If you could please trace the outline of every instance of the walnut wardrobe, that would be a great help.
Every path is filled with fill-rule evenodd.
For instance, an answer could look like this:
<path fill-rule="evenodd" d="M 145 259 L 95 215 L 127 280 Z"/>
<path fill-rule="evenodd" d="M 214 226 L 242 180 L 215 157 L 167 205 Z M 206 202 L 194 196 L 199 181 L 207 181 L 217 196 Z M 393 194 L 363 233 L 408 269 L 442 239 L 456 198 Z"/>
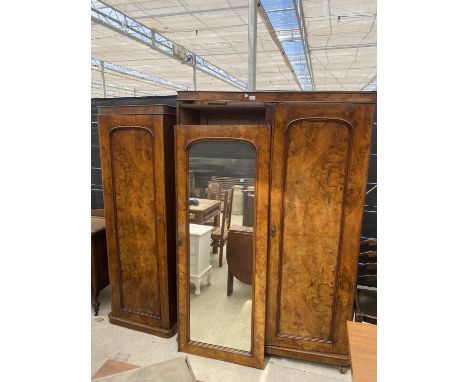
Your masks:
<path fill-rule="evenodd" d="M 177 206 L 179 347 L 181 351 L 262 368 L 266 353 L 344 366 L 349 366 L 346 321 L 352 320 L 360 237 L 372 130 L 376 105 L 376 92 L 178 92 L 176 136 L 176 184 Z M 224 285 L 228 273 L 214 263 L 206 274 L 218 272 L 202 286 L 201 295 L 194 295 L 190 271 L 190 232 L 192 228 L 189 199 L 195 195 L 191 185 L 205 173 L 196 170 L 201 162 L 213 167 L 214 157 L 234 168 L 239 165 L 243 170 L 237 179 L 251 179 L 254 197 L 252 225 L 253 235 L 252 254 L 250 268 L 252 274 L 251 285 L 238 283 L 229 296 L 224 292 L 225 301 L 209 305 L 208 296 L 214 291 L 213 280 Z M 219 315 L 219 328 L 213 326 L 208 330 L 202 326 L 211 315 Z M 238 324 L 239 318 L 246 310 L 251 320 Z M 235 301 L 241 301 L 235 315 L 230 312 Z M 199 310 L 205 295 L 209 309 Z M 235 159 L 228 156 L 230 152 L 240 153 Z M 229 335 L 232 327 L 244 328 Z M 249 336 L 241 341 L 241 332 Z M 226 239 L 229 244 L 229 224 Z"/>
<path fill-rule="evenodd" d="M 149 105 L 145 106 L 131 106 L 99 107 L 98 123 L 103 183 L 112 309 L 108 320 L 114 324 L 164 337 L 174 336 L 177 325 L 176 295 L 175 209 L 174 180 L 174 139 L 175 107 L 163 105 Z"/>

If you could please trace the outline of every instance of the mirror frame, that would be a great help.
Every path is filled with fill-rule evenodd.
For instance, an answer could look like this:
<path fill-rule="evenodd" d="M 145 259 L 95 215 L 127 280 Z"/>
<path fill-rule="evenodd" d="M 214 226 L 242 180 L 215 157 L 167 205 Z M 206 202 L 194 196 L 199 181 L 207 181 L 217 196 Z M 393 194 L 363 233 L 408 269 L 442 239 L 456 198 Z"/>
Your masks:
<path fill-rule="evenodd" d="M 265 332 L 267 258 L 269 190 L 270 178 L 270 147 L 271 125 L 176 125 L 176 192 L 177 237 L 178 244 L 177 248 L 178 316 L 178 333 L 179 351 L 252 367 L 264 368 Z M 254 255 L 252 289 L 251 352 L 190 340 L 190 303 L 189 236 L 188 201 L 189 197 L 188 176 L 188 158 L 190 146 L 198 141 L 237 140 L 243 142 L 250 143 L 256 151 L 256 171 L 255 188 L 256 192 L 254 224 Z"/>

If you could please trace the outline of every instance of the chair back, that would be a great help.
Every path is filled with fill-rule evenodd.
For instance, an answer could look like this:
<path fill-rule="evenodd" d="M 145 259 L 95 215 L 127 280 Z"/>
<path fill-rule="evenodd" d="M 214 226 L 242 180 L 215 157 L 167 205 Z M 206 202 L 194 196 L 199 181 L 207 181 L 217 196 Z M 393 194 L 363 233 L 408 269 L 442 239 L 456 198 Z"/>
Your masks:
<path fill-rule="evenodd" d="M 210 181 L 208 183 L 207 195 L 207 199 L 214 200 L 221 200 L 221 188 L 218 182 L 214 182 Z"/>
<path fill-rule="evenodd" d="M 229 229 L 231 221 L 232 202 L 233 198 L 233 191 L 234 190 L 230 189 L 224 192 L 224 200 L 223 215 L 221 225 L 221 235 L 224 235 L 224 232 Z"/>

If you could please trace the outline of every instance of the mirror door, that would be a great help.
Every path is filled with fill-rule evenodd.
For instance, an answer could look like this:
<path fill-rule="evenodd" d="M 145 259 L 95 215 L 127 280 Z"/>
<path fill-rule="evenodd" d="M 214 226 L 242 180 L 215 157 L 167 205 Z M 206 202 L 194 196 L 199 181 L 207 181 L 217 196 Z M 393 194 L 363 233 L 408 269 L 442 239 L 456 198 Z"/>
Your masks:
<path fill-rule="evenodd" d="M 178 262 L 179 346 L 181 351 L 250 366 L 262 368 L 264 359 L 267 236 L 268 232 L 269 167 L 270 147 L 270 125 L 177 125 L 176 138 Z"/>

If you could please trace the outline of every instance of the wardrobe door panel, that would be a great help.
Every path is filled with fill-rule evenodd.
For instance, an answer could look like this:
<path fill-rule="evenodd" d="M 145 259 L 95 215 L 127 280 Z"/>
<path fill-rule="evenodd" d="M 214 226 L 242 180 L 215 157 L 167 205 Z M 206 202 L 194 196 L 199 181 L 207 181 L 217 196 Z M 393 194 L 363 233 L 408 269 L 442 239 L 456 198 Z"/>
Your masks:
<path fill-rule="evenodd" d="M 110 133 L 111 163 L 114 193 L 113 197 L 116 222 L 116 236 L 117 254 L 121 277 L 120 287 L 121 291 L 121 304 L 120 309 L 127 312 L 146 315 L 150 317 L 159 318 L 160 312 L 156 234 L 157 230 L 155 205 L 154 148 L 154 136 L 151 130 L 141 127 L 115 127 Z"/>
<path fill-rule="evenodd" d="M 341 231 L 342 215 L 351 134 L 349 125 L 327 120 L 310 120 L 306 119 L 289 125 L 287 130 L 284 163 L 283 215 L 281 225 L 281 236 L 282 240 L 280 262 L 282 272 L 279 293 L 279 314 L 278 331 L 280 336 L 295 336 L 323 341 L 330 341 L 331 335 L 336 276 Z"/>
<path fill-rule="evenodd" d="M 267 125 L 176 125 L 177 206 L 178 264 L 179 351 L 259 368 L 264 368 L 265 328 L 266 270 L 268 234 L 268 209 L 270 170 L 269 166 L 271 127 Z M 242 285 L 235 281 L 234 289 L 229 287 L 230 257 L 224 256 L 228 260 L 223 262 L 223 252 L 219 248 L 219 254 L 213 254 L 199 245 L 200 230 L 207 233 L 209 239 L 217 240 L 214 232 L 221 232 L 225 228 L 227 244 L 233 237 L 228 228 L 234 229 L 236 224 L 230 225 L 230 221 L 242 222 L 242 214 L 230 214 L 232 210 L 228 201 L 232 188 L 224 191 L 223 209 L 217 208 L 222 222 L 215 228 L 192 222 L 198 207 L 208 200 L 197 197 L 198 204 L 189 205 L 189 174 L 197 168 L 196 163 L 206 162 L 204 169 L 213 169 L 223 175 L 223 162 L 229 149 L 236 154 L 231 163 L 242 162 L 242 179 L 253 177 L 255 197 L 253 209 L 253 221 L 251 247 L 245 249 L 252 255 L 238 256 L 239 264 L 250 271 L 250 281 Z M 204 284 L 200 288 L 200 276 Z M 216 199 L 207 201 L 216 204 Z M 199 269 L 199 264 L 206 264 Z"/>
<path fill-rule="evenodd" d="M 173 130 L 174 116 L 167 106 L 150 105 L 146 106 L 102 107 L 99 112 L 99 135 L 104 193 L 106 225 L 112 305 L 112 310 L 108 317 L 111 323 L 165 337 L 173 336 L 176 327 L 175 296 L 175 221 L 174 198 L 168 197 L 167 187 L 174 189 L 173 144 Z"/>
<path fill-rule="evenodd" d="M 270 230 L 268 270 L 266 352 L 270 353 L 342 365 L 349 364 L 346 334 L 346 320 L 351 320 L 359 248 L 360 230 L 364 201 L 372 122 L 375 104 L 344 103 L 289 103 L 276 105 L 273 130 L 270 211 Z"/>

